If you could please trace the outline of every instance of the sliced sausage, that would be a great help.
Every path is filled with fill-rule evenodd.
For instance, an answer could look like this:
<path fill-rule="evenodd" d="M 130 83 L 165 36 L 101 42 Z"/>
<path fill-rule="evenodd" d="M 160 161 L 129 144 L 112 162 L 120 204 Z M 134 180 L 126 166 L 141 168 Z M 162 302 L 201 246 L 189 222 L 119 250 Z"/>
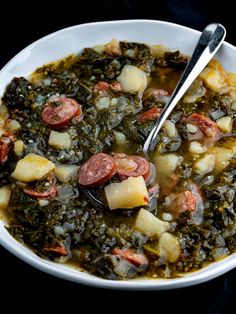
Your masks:
<path fill-rule="evenodd" d="M 54 198 L 56 196 L 57 192 L 56 188 L 55 187 L 51 187 L 48 191 L 42 192 L 38 192 L 32 189 L 25 189 L 23 190 L 25 194 L 26 194 L 32 197 L 33 198 L 41 199 Z"/>
<path fill-rule="evenodd" d="M 185 191 L 178 193 L 175 198 L 172 202 L 170 208 L 171 213 L 175 216 L 179 215 L 181 213 L 188 211 L 193 212 L 191 211 L 195 211 L 196 207 L 196 198 L 191 191 Z"/>
<path fill-rule="evenodd" d="M 120 92 L 122 89 L 121 84 L 118 82 L 114 82 L 112 83 L 102 82 L 103 81 L 99 82 L 94 86 L 93 92 L 98 95 L 105 97 L 109 96 L 109 89 L 113 90 L 115 92 Z"/>
<path fill-rule="evenodd" d="M 6 144 L 2 142 L 0 142 L 0 164 L 3 165 L 7 160 L 8 159 L 9 145 Z"/>
<path fill-rule="evenodd" d="M 79 184 L 80 184 L 87 187 L 95 187 L 100 185 L 104 183 L 110 179 L 116 172 L 116 165 L 114 159 L 110 156 L 104 153 L 98 153 L 90 158 L 81 168 L 79 172 L 79 176 L 78 178 Z"/>
<path fill-rule="evenodd" d="M 209 118 L 197 113 L 193 113 L 188 119 L 188 122 L 193 124 L 199 127 L 199 128 L 208 138 L 209 144 L 213 144 L 218 140 L 220 139 L 221 135 L 221 133 L 216 123 Z"/>
<path fill-rule="evenodd" d="M 145 123 L 151 121 L 156 121 L 160 116 L 162 109 L 160 108 L 152 108 L 138 115 L 137 116 L 137 121 L 141 123 Z"/>
<path fill-rule="evenodd" d="M 81 106 L 74 99 L 68 98 L 58 98 L 53 101 L 46 103 L 43 110 L 42 114 L 42 118 L 43 122 L 52 128 L 56 129 L 61 128 L 67 126 L 71 119 L 75 116 L 81 116 L 82 114 Z"/>
<path fill-rule="evenodd" d="M 165 104 L 169 100 L 169 96 L 168 91 L 164 90 L 165 89 L 161 89 L 150 87 L 152 88 L 148 88 L 144 93 L 143 100 L 147 100 L 148 99 Z"/>
<path fill-rule="evenodd" d="M 120 249 L 116 248 L 111 252 L 115 255 L 117 255 L 123 258 L 136 266 L 139 266 L 148 265 L 148 260 L 146 256 L 144 254 L 140 253 L 135 253 L 133 250 L 129 249 Z"/>
<path fill-rule="evenodd" d="M 45 253 L 51 253 L 62 256 L 66 256 L 67 254 L 67 252 L 64 244 L 60 243 L 62 244 L 55 245 L 51 245 L 46 247 L 44 247 L 42 251 Z"/>
<path fill-rule="evenodd" d="M 93 91 L 94 93 L 104 97 L 107 96 L 109 96 L 108 90 L 109 88 L 109 84 L 106 82 L 98 82 L 94 87 Z"/>
<path fill-rule="evenodd" d="M 116 154 L 118 155 L 114 155 L 114 158 L 117 170 L 118 175 L 121 181 L 122 180 L 126 179 L 129 177 L 134 177 L 143 176 L 144 179 L 147 180 L 149 176 L 150 172 L 150 165 L 148 161 L 144 158 L 139 156 L 128 156 L 124 154 Z"/>
<path fill-rule="evenodd" d="M 197 210 L 201 207 L 202 207 L 202 203 L 203 201 L 200 189 L 194 184 L 191 184 L 191 186 L 189 190 L 184 191 L 174 194 L 173 194 L 169 197 L 173 200 L 171 200 L 171 203 L 168 209 L 175 217 L 179 216 L 179 214 L 189 211 L 191 213 L 195 212 Z"/>
<path fill-rule="evenodd" d="M 11 149 L 13 145 L 12 144 L 14 140 L 14 137 L 10 131 L 8 135 L 6 131 L 6 136 L 3 136 L 0 140 L 0 165 L 2 165 L 7 162 L 9 152 Z"/>
<path fill-rule="evenodd" d="M 171 175 L 167 177 L 164 181 L 164 184 L 162 184 L 161 189 L 161 194 L 164 196 L 166 196 L 174 192 L 177 187 L 178 189 L 178 182 L 180 178 L 180 175 L 175 173 L 172 173 Z"/>

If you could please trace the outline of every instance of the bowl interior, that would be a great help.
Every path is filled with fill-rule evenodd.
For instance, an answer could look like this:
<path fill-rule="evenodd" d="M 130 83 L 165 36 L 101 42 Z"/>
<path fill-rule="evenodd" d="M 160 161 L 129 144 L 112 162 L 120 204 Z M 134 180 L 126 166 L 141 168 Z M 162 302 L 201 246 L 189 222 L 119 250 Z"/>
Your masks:
<path fill-rule="evenodd" d="M 199 32 L 185 27 L 170 23 L 160 21 L 142 20 L 125 20 L 123 21 L 101 22 L 79 25 L 62 30 L 47 36 L 35 42 L 23 50 L 10 61 L 0 72 L 0 95 L 2 95 L 6 86 L 14 76 L 27 76 L 38 67 L 44 64 L 66 56 L 72 53 L 78 53 L 85 47 L 92 47 L 109 41 L 114 38 L 121 40 L 141 42 L 151 44 L 161 44 L 174 49 L 179 49 L 182 53 L 191 55 L 199 37 Z M 223 260 L 216 262 L 201 270 L 176 279 L 163 280 L 155 279 L 141 279 L 125 281 L 110 281 L 99 278 L 65 265 L 55 263 L 43 260 L 37 256 L 30 250 L 13 239 L 4 227 L 4 220 L 0 220 L 0 243 L 15 255 L 37 268 L 62 278 L 85 284 L 96 286 L 122 289 L 166 289 L 182 287 L 199 283 L 214 278 L 235 267 L 236 263 L 236 254 L 233 254 Z M 216 57 L 228 71 L 236 72 L 236 48 L 225 42 Z"/>

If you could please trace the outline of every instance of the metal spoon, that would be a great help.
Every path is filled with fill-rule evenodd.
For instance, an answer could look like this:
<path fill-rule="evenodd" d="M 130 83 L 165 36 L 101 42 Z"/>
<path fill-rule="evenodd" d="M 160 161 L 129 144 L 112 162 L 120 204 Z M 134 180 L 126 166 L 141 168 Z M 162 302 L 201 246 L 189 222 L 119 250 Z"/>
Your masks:
<path fill-rule="evenodd" d="M 203 31 L 193 53 L 191 58 L 182 75 L 178 83 L 169 100 L 162 111 L 160 116 L 156 122 L 152 130 L 148 136 L 145 142 L 143 147 L 143 151 L 147 159 L 149 159 L 149 152 L 153 151 L 156 145 L 157 136 L 163 124 L 179 101 L 193 82 L 209 62 L 215 54 L 220 47 L 226 35 L 226 31 L 224 27 L 220 24 L 213 23 L 215 24 L 209 24 Z"/>
<path fill-rule="evenodd" d="M 149 152 L 153 151 L 156 145 L 156 139 L 159 132 L 163 124 L 178 102 L 182 97 L 193 82 L 208 63 L 210 61 L 221 45 L 226 35 L 226 31 L 224 27 L 220 24 L 210 24 L 204 29 L 196 46 L 192 56 L 168 102 L 165 106 L 159 118 L 156 122 L 152 130 L 148 136 L 145 142 L 143 147 L 143 151 L 147 159 L 149 159 Z M 106 206 L 102 201 L 97 198 L 93 190 L 90 190 L 80 186 L 80 190 L 86 195 L 92 204 L 92 205 L 100 208 Z"/>

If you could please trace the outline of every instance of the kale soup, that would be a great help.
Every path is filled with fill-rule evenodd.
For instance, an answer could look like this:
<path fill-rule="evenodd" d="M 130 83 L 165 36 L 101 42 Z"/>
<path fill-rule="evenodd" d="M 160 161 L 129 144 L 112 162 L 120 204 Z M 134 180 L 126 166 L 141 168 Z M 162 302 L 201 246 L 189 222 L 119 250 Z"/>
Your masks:
<path fill-rule="evenodd" d="M 236 247 L 236 222 L 235 201 L 236 179 L 235 161 L 236 143 L 234 118 L 236 113 L 236 75 L 225 71 L 218 61 L 213 59 L 194 82 L 166 121 L 157 139 L 156 147 L 150 159 L 146 160 L 142 152 L 143 144 L 169 98 L 188 61 L 188 57 L 162 46 L 149 46 L 145 44 L 112 40 L 109 44 L 84 49 L 80 55 L 72 55 L 37 69 L 29 78 L 15 77 L 6 88 L 0 108 L 0 164 L 1 168 L 0 209 L 8 218 L 8 230 L 14 238 L 28 246 L 40 257 L 60 263 L 72 264 L 102 278 L 122 280 L 144 276 L 152 278 L 175 278 L 185 273 L 197 270 L 234 252 Z M 93 194 L 100 200 L 100 206 L 95 205 Z"/>

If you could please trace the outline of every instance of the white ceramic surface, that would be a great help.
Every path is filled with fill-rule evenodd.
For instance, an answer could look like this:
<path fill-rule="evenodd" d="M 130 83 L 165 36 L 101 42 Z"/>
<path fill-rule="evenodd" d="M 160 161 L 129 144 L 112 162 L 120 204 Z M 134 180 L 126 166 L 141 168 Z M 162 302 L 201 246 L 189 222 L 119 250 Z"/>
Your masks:
<path fill-rule="evenodd" d="M 6 86 L 14 76 L 27 76 L 38 67 L 44 64 L 72 53 L 77 53 L 85 47 L 90 47 L 107 42 L 114 38 L 122 40 L 142 42 L 152 44 L 163 44 L 168 47 L 175 48 L 186 54 L 191 54 L 200 34 L 199 32 L 182 26 L 166 22 L 147 20 L 125 20 L 121 21 L 101 22 L 79 25 L 64 29 L 47 36 L 35 42 L 23 50 L 12 59 L 0 72 L 0 95 L 2 95 Z M 27 248 L 18 243 L 4 228 L 4 221 L 0 221 L 0 244 L 15 255 L 31 265 L 50 274 L 79 283 L 98 287 L 119 289 L 148 290 L 157 290 L 178 288 L 197 284 L 214 278 L 232 269 L 236 266 L 236 253 L 201 270 L 177 279 L 161 280 L 155 279 L 140 279 L 125 281 L 110 281 L 99 278 L 73 268 L 64 265 L 46 261 L 40 258 Z M 236 48 L 225 42 L 216 57 L 228 71 L 236 72 Z"/>

